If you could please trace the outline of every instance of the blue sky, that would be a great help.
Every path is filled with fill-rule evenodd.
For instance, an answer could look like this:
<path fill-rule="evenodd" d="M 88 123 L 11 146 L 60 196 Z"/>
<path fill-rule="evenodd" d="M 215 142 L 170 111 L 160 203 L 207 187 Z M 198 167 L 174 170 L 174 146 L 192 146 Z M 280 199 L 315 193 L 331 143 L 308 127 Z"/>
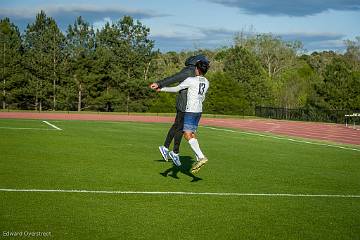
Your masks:
<path fill-rule="evenodd" d="M 305 50 L 309 52 L 328 50 L 340 51 L 344 50 L 344 39 L 354 40 L 355 36 L 360 36 L 360 0 L 245 0 L 184 0 L 180 1 L 170 0 L 120 0 L 116 1 L 106 0 L 57 0 L 53 1 L 47 0 L 0 0 L 0 18 L 8 17 L 23 31 L 28 23 L 32 23 L 36 15 L 41 9 L 45 10 L 46 14 L 54 18 L 63 31 L 66 31 L 66 27 L 74 22 L 75 18 L 80 15 L 97 28 L 101 28 L 106 21 L 116 21 L 125 15 L 129 15 L 139 20 L 146 26 L 150 28 L 151 37 L 155 42 L 156 47 L 163 51 L 193 50 L 197 48 L 218 48 L 232 45 L 235 34 L 242 31 L 246 33 L 271 33 L 286 40 L 299 40 L 303 42 Z"/>

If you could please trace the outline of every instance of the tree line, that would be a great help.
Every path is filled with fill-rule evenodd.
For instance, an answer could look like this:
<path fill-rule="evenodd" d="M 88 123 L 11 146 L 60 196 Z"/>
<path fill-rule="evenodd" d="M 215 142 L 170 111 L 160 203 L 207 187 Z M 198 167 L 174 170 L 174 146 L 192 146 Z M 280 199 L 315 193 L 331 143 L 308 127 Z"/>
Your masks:
<path fill-rule="evenodd" d="M 211 85 L 205 104 L 205 113 L 254 115 L 255 106 L 272 106 L 288 108 L 327 109 L 360 109 L 360 37 L 346 41 L 346 51 L 342 53 L 327 51 L 304 54 L 301 41 L 285 41 L 271 34 L 245 34 L 241 32 L 235 36 L 233 46 L 216 49 L 198 49 L 194 51 L 170 52 L 163 53 L 154 48 L 154 41 L 149 38 L 150 29 L 128 15 L 112 23 L 106 23 L 104 27 L 96 30 L 80 16 L 62 33 L 55 20 L 42 11 L 36 15 L 35 21 L 27 26 L 22 35 L 17 26 L 8 18 L 0 19 L 1 97 L 2 109 L 48 110 L 81 111 L 85 110 L 131 112 L 174 112 L 175 96 L 171 94 L 157 94 L 147 86 L 152 82 L 173 74 L 182 69 L 186 58 L 199 53 L 205 54 L 211 60 L 211 68 L 207 75 Z"/>

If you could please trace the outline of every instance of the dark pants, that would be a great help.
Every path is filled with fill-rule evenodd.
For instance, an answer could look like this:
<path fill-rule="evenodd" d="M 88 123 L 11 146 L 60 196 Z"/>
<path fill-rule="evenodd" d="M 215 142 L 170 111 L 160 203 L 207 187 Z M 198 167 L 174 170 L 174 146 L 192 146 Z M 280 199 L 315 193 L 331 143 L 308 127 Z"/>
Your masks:
<path fill-rule="evenodd" d="M 185 113 L 183 112 L 178 111 L 176 115 L 175 121 L 169 130 L 167 136 L 165 140 L 164 146 L 168 148 L 169 148 L 172 141 L 174 138 L 174 145 L 173 149 L 174 153 L 179 153 L 179 150 L 183 134 L 184 116 Z"/>

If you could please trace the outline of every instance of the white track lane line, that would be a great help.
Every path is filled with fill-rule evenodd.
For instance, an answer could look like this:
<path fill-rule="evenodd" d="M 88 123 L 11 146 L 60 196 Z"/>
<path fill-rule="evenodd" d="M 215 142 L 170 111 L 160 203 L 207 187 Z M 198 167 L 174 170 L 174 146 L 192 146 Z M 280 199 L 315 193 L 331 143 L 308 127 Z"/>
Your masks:
<path fill-rule="evenodd" d="M 44 123 L 58 130 L 62 130 L 62 129 L 46 121 L 43 121 Z"/>
<path fill-rule="evenodd" d="M 102 194 L 139 195 L 195 195 L 200 196 L 198 195 L 215 196 L 245 196 L 268 197 L 296 197 L 319 198 L 360 198 L 360 195 L 335 194 L 311 194 L 275 193 L 247 193 L 225 192 L 172 192 L 150 191 L 122 191 L 100 190 L 77 190 L 55 189 L 0 189 L 0 192 L 45 192 L 68 193 L 79 193 Z"/>
<path fill-rule="evenodd" d="M 238 131 L 233 130 L 229 129 L 218 128 L 206 126 L 201 126 L 204 128 L 206 128 L 214 130 L 229 132 L 244 134 L 249 135 L 264 137 L 276 139 L 289 141 L 293 142 L 309 144 L 314 145 L 329 147 L 337 148 L 347 150 L 355 151 L 360 152 L 360 149 L 356 148 L 345 147 L 343 146 L 327 144 L 314 142 L 307 141 L 289 138 L 273 136 L 269 135 L 260 134 L 248 132 Z"/>

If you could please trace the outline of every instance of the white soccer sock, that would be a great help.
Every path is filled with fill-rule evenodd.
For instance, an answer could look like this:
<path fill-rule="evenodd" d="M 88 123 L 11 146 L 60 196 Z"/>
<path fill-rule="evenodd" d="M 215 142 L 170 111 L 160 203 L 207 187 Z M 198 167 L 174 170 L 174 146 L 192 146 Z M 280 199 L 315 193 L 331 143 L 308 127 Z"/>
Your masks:
<path fill-rule="evenodd" d="M 190 146 L 197 156 L 197 157 L 201 159 L 202 158 L 204 158 L 204 155 L 201 150 L 199 146 L 199 144 L 197 140 L 198 139 L 192 138 L 187 142 L 191 145 Z"/>

